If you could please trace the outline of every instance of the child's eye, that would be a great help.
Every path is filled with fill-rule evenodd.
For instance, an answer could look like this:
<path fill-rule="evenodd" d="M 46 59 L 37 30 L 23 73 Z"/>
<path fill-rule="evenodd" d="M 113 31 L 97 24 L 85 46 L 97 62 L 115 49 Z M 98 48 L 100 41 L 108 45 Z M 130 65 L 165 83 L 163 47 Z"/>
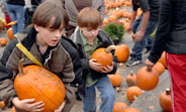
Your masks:
<path fill-rule="evenodd" d="M 54 32 L 56 30 L 52 29 L 49 29 L 50 32 Z"/>

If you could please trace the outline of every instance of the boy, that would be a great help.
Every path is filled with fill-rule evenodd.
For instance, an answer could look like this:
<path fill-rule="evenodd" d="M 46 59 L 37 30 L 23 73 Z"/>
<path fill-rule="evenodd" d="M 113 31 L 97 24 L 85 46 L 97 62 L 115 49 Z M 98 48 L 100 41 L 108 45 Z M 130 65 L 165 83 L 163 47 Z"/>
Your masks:
<path fill-rule="evenodd" d="M 17 42 L 21 42 L 34 57 L 41 62 L 43 66 L 52 72 L 59 76 L 65 85 L 66 91 L 66 96 L 67 102 L 63 109 L 63 112 L 69 112 L 73 104 L 75 99 L 75 95 L 73 89 L 69 85 L 69 83 L 74 80 L 73 66 L 70 55 L 67 52 L 62 45 L 61 41 L 61 37 L 63 33 L 63 30 L 67 22 L 68 24 L 69 19 L 66 13 L 62 7 L 61 8 L 60 2 L 54 1 L 47 1 L 38 6 L 33 16 L 33 27 L 29 28 L 26 33 L 17 33 L 14 38 L 4 51 L 3 55 L 0 61 L 0 92 L 1 94 L 0 99 L 6 102 L 7 106 L 12 106 L 12 104 L 15 106 L 18 112 L 27 111 L 41 111 L 43 110 L 42 106 L 45 104 L 42 101 L 34 103 L 32 102 L 35 100 L 31 99 L 20 100 L 16 95 L 13 85 L 13 80 L 18 72 L 18 63 L 20 59 L 25 58 L 24 66 L 34 64 L 31 60 L 20 51 L 16 46 Z"/>
<path fill-rule="evenodd" d="M 81 10 L 78 16 L 78 25 L 79 29 L 77 28 L 74 33 L 75 34 L 72 34 L 71 38 L 79 47 L 83 53 L 84 54 L 82 57 L 81 61 L 83 64 L 83 69 L 82 73 L 83 77 L 83 80 L 81 85 L 79 85 L 79 92 L 83 102 L 83 108 L 84 112 L 95 112 L 96 110 L 96 94 L 95 87 L 97 88 L 100 93 L 100 96 L 102 100 L 102 104 L 100 108 L 100 112 L 112 112 L 113 110 L 113 106 L 115 99 L 115 92 L 111 83 L 107 75 L 107 74 L 111 74 L 115 73 L 117 68 L 115 63 L 114 62 L 111 66 L 103 67 L 102 68 L 102 64 L 96 63 L 96 59 L 90 59 L 91 55 L 97 48 L 102 47 L 108 47 L 108 46 L 113 44 L 113 43 L 106 33 L 101 30 L 99 30 L 99 27 L 101 23 L 101 18 L 100 14 L 97 10 L 93 8 L 88 7 Z M 116 62 L 118 58 L 114 57 L 115 61 Z M 112 54 L 114 54 L 114 51 L 112 51 Z"/>

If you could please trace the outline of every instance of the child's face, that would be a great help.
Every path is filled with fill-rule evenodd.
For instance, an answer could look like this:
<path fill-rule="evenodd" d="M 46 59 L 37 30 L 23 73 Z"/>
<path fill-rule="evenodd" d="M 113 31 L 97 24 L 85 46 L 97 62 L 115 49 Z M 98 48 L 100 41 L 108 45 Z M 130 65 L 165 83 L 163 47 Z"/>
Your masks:
<path fill-rule="evenodd" d="M 61 26 L 59 29 L 54 29 L 50 28 L 50 24 L 48 28 L 47 26 L 47 28 L 35 25 L 35 29 L 38 31 L 38 35 L 37 39 L 38 37 L 40 41 L 41 40 L 43 44 L 47 45 L 48 46 L 52 46 L 50 47 L 55 46 L 56 46 L 61 38 L 61 37 L 63 33 L 63 29 L 64 29 L 62 25 Z M 51 26 L 53 22 L 49 21 L 51 22 Z"/>
<path fill-rule="evenodd" d="M 87 38 L 92 38 L 92 39 L 97 37 L 99 29 L 99 27 L 96 29 L 89 29 L 84 27 L 79 29 L 81 30 L 83 35 Z"/>

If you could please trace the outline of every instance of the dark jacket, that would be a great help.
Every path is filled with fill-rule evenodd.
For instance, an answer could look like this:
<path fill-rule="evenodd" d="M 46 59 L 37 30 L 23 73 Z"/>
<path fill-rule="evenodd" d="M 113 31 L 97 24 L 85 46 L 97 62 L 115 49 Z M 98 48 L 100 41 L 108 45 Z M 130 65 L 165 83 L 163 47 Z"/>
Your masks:
<path fill-rule="evenodd" d="M 178 54 L 186 54 L 186 10 L 185 5 L 186 7 L 186 1 L 184 0 L 161 0 L 160 17 L 160 18 L 157 31 L 155 38 L 154 45 L 149 57 L 148 56 L 149 60 L 155 63 L 159 58 L 164 50 L 169 53 Z"/>
<path fill-rule="evenodd" d="M 0 100 L 4 101 L 10 106 L 12 100 L 16 95 L 13 85 L 13 81 L 15 77 L 18 72 L 18 64 L 20 59 L 24 58 L 24 66 L 36 64 L 33 62 L 20 51 L 16 46 L 17 42 L 21 42 L 27 49 L 36 59 L 42 63 L 45 68 L 54 73 L 62 80 L 65 85 L 66 91 L 66 97 L 68 101 L 71 101 L 74 95 L 75 95 L 72 88 L 70 86 L 70 81 L 71 83 L 74 79 L 73 65 L 72 60 L 69 54 L 65 49 L 60 42 L 54 47 L 49 47 L 45 54 L 41 56 L 35 41 L 37 32 L 36 31 L 32 26 L 30 29 L 16 34 L 14 39 L 9 43 L 5 49 L 2 57 L 0 61 L 0 91 L 1 95 L 0 96 Z M 72 47 L 73 49 L 73 46 L 69 46 Z"/>
<path fill-rule="evenodd" d="M 24 6 L 25 4 L 25 0 L 6 0 L 6 2 L 7 4 L 18 5 Z"/>
<path fill-rule="evenodd" d="M 75 31 L 70 38 L 78 45 L 79 49 L 81 49 L 80 52 L 81 56 L 82 70 L 83 68 L 82 74 L 82 78 L 83 78 L 82 82 L 79 86 L 79 92 L 83 94 L 84 94 L 85 90 L 85 86 L 87 78 L 87 74 L 90 73 L 91 73 L 92 78 L 93 80 L 98 79 L 108 74 L 114 74 L 116 72 L 117 68 L 117 58 L 114 54 L 115 52 L 114 50 L 112 51 L 113 57 L 114 66 L 113 71 L 112 71 L 109 73 L 103 73 L 97 72 L 93 70 L 89 67 L 89 59 L 86 57 L 85 52 L 83 47 L 83 43 L 80 36 L 80 31 L 77 27 Z M 101 47 L 104 47 L 105 48 L 109 46 L 109 45 L 113 45 L 113 42 L 112 41 L 108 36 L 103 30 L 99 30 L 97 37 L 99 42 L 101 42 L 101 45 L 96 48 L 97 49 Z"/>

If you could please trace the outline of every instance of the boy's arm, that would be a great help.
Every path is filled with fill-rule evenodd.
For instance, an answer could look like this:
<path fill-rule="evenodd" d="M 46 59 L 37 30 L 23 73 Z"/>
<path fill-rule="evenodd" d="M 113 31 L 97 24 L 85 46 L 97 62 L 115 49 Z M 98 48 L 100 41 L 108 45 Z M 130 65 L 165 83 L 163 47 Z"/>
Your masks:
<path fill-rule="evenodd" d="M 13 70 L 8 68 L 7 65 L 6 67 L 8 60 L 10 64 L 10 58 L 13 54 L 13 51 L 17 42 L 17 40 L 15 39 L 13 40 L 8 44 L 4 50 L 3 56 L 1 57 L 0 64 L 0 91 L 1 95 L 0 96 L 0 100 L 6 101 L 4 102 L 9 106 L 13 105 L 12 104 L 12 102 L 11 102 L 14 97 L 16 97 L 16 95 L 13 84 Z M 13 59 L 15 63 L 15 61 L 17 56 L 15 54 L 14 56 L 15 58 Z M 12 64 L 12 67 L 17 68 L 17 66 Z"/>

